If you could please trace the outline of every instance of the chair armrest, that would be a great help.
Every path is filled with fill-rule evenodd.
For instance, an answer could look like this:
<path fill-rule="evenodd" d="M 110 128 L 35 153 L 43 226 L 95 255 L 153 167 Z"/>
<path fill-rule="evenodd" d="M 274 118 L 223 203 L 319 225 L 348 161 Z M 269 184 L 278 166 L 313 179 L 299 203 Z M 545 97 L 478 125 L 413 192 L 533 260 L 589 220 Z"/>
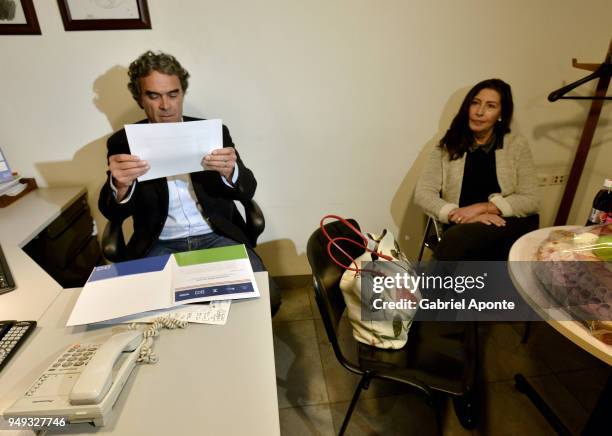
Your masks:
<path fill-rule="evenodd" d="M 432 223 L 435 230 L 435 235 L 437 239 L 438 243 L 441 239 L 442 235 L 442 224 L 435 218 L 431 216 L 428 216 L 431 223 Z"/>
<path fill-rule="evenodd" d="M 247 236 L 251 245 L 254 247 L 256 246 L 258 237 L 262 234 L 265 228 L 265 219 L 262 211 L 258 204 L 252 199 L 250 200 L 245 200 L 241 201 L 245 211 L 245 219 Z"/>
<path fill-rule="evenodd" d="M 421 244 L 418 256 L 419 263 L 422 259 L 425 247 L 434 250 L 438 243 L 441 239 L 443 230 L 442 225 L 436 218 L 426 214 L 427 220 L 426 225 Z"/>
<path fill-rule="evenodd" d="M 121 262 L 125 257 L 126 246 L 122 229 L 122 221 L 109 221 L 105 226 L 101 241 L 103 254 L 106 259 L 112 262 Z"/>

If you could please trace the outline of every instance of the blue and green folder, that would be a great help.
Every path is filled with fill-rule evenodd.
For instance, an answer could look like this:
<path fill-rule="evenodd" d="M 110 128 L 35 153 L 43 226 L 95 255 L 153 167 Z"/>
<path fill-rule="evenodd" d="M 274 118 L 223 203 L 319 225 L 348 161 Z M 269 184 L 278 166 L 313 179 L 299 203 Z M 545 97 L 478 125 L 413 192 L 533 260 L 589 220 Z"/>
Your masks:
<path fill-rule="evenodd" d="M 81 325 L 110 320 L 153 310 L 165 309 L 184 304 L 217 300 L 254 298 L 260 296 L 245 245 L 234 246 L 206 249 L 147 258 L 95 267 L 82 290 L 67 322 L 67 326 Z"/>

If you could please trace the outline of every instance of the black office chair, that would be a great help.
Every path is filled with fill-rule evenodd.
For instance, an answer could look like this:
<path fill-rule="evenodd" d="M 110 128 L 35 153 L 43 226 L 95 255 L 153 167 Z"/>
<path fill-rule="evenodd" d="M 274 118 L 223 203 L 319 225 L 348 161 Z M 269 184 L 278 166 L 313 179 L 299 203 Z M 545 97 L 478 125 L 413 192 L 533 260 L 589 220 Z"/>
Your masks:
<path fill-rule="evenodd" d="M 468 429 L 475 428 L 477 411 L 474 402 L 474 392 L 477 341 L 475 323 L 429 322 L 412 322 L 406 346 L 399 350 L 378 349 L 355 341 L 358 347 L 358 362 L 352 362 L 344 354 L 339 344 L 338 327 L 346 306 L 339 285 L 344 270 L 331 261 L 326 250 L 328 241 L 319 228 L 310 236 L 307 247 L 307 255 L 312 271 L 316 299 L 328 337 L 338 361 L 349 371 L 362 376 L 348 409 L 339 434 L 343 435 L 346 430 L 355 406 L 363 389 L 368 389 L 371 380 L 378 378 L 408 385 L 425 394 L 435 411 L 439 432 L 441 427 L 439 412 L 434 400 L 434 393 L 441 393 L 453 398 L 456 412 L 461 424 Z M 332 237 L 345 237 L 361 242 L 358 236 L 337 221 L 325 225 L 328 234 Z M 339 241 L 340 245 L 354 258 L 362 254 L 364 250 L 352 244 Z M 360 228 L 354 220 L 350 220 L 355 227 Z"/>
<path fill-rule="evenodd" d="M 106 225 L 103 233 L 101 243 L 104 256 L 109 262 L 118 262 L 126 260 L 126 246 L 122 228 L 122 221 L 109 221 Z M 265 228 L 265 219 L 260 207 L 254 200 L 241 201 L 245 211 L 244 222 L 240 223 L 244 226 L 245 232 L 249 240 L 249 244 L 253 247 L 256 246 L 258 237 L 262 234 Z"/>

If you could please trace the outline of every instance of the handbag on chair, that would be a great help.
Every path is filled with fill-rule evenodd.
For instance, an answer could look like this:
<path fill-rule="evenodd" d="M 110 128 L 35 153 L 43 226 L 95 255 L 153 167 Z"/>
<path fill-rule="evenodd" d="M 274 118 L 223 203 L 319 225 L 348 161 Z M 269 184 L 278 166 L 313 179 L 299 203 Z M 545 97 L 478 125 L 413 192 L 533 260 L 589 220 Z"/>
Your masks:
<path fill-rule="evenodd" d="M 386 349 L 400 349 L 407 343 L 409 330 L 421 297 L 418 288 L 405 288 L 398 286 L 397 277 L 406 278 L 416 275 L 414 268 L 402 252 L 392 233 L 386 229 L 379 235 L 363 234 L 343 218 L 333 215 L 328 215 L 321 220 L 321 228 L 328 240 L 328 254 L 333 261 L 345 269 L 339 284 L 346 304 L 348 317 L 352 327 L 354 339 L 370 346 Z M 325 232 L 324 221 L 329 218 L 337 219 L 361 237 L 363 244 L 358 244 L 365 250 L 363 254 L 355 258 L 350 257 L 337 242 L 343 241 L 357 244 L 348 238 L 330 238 Z M 402 299 L 411 301 L 409 308 L 389 308 L 387 303 L 396 303 Z M 343 260 L 351 261 L 345 265 L 337 259 L 341 253 Z M 385 309 L 380 308 L 386 303 Z"/>

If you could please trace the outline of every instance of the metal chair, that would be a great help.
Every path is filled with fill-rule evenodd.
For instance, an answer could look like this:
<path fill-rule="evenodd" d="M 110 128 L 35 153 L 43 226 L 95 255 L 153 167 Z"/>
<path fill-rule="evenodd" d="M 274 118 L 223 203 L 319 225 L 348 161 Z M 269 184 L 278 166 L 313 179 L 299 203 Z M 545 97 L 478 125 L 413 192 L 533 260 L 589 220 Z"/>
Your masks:
<path fill-rule="evenodd" d="M 441 225 L 436 219 L 429 215 L 427 215 L 427 222 L 421 245 L 418 257 L 419 262 L 422 260 L 424 249 L 427 248 L 434 252 L 437 245 L 441 239 L 442 234 L 442 230 Z"/>
<path fill-rule="evenodd" d="M 412 322 L 406 346 L 399 350 L 387 350 L 375 348 L 355 341 L 358 348 L 358 362 L 350 361 L 343 352 L 339 344 L 338 329 L 341 318 L 346 306 L 339 285 L 344 270 L 331 261 L 326 250 L 327 240 L 319 228 L 310 236 L 307 247 L 307 255 L 312 270 L 314 290 L 318 307 L 330 342 L 339 363 L 349 371 L 361 376 L 339 433 L 343 435 L 347 428 L 353 411 L 363 389 L 367 389 L 373 379 L 383 379 L 407 385 L 424 394 L 434 408 L 438 428 L 440 432 L 440 416 L 434 400 L 434 393 L 442 393 L 453 398 L 457 416 L 464 427 L 470 429 L 476 426 L 476 410 L 473 393 L 476 367 L 476 325 L 472 323 L 430 322 Z M 345 237 L 360 242 L 358 236 L 337 221 L 324 225 L 330 237 Z M 352 244 L 340 242 L 341 247 L 354 258 L 362 254 L 364 250 Z M 354 220 L 349 220 L 355 227 L 360 228 Z"/>
<path fill-rule="evenodd" d="M 126 246 L 122 228 L 122 221 L 109 221 L 106 225 L 102 237 L 101 244 L 104 257 L 111 262 L 118 262 L 126 260 Z M 240 202 L 244 208 L 244 225 L 245 233 L 249 240 L 249 244 L 253 247 L 256 246 L 258 238 L 265 229 L 265 219 L 260 207 L 254 200 Z"/>

